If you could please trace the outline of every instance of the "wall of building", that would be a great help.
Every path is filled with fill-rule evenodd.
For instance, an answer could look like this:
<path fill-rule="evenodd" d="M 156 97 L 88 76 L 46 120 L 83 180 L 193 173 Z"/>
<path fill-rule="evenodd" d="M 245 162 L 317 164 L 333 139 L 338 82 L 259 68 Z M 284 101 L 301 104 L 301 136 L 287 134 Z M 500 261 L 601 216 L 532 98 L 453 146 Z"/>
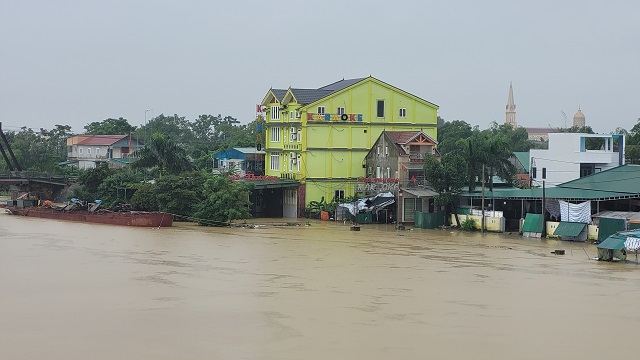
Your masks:
<path fill-rule="evenodd" d="M 553 187 L 559 184 L 580 178 L 580 164 L 595 164 L 596 172 L 619 166 L 619 154 L 612 149 L 598 150 L 586 150 L 582 149 L 581 138 L 586 137 L 594 137 L 598 136 L 607 139 L 611 139 L 610 135 L 592 135 L 572 133 L 553 133 L 549 135 L 549 150 L 537 149 L 530 149 L 530 156 L 532 160 L 531 168 L 536 167 L 536 176 L 531 178 L 534 186 L 542 186 L 542 169 L 546 167 L 546 174 L 545 187 Z"/>

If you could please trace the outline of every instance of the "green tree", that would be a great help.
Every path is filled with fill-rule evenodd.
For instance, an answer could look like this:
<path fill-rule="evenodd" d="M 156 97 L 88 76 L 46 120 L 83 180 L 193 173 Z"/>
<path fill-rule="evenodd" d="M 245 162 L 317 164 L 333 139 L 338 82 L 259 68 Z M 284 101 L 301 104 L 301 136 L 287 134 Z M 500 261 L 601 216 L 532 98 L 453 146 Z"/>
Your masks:
<path fill-rule="evenodd" d="M 507 124 L 498 124 L 494 121 L 492 122 L 490 127 L 487 131 L 489 132 L 491 136 L 502 136 L 504 140 L 509 144 L 509 148 L 514 152 L 525 152 L 530 150 L 532 146 L 531 142 L 528 138 L 528 134 L 525 128 L 521 127 L 514 129 L 511 125 Z"/>
<path fill-rule="evenodd" d="M 84 192 L 82 196 L 86 196 L 88 198 L 81 198 L 81 200 L 89 201 L 93 201 L 99 197 L 99 192 L 98 190 L 103 181 L 109 176 L 113 174 L 113 171 L 109 169 L 105 163 L 95 168 L 85 170 L 80 173 L 78 180 L 79 184 L 83 187 Z"/>
<path fill-rule="evenodd" d="M 251 204 L 248 199 L 253 185 L 245 182 L 233 182 L 226 176 L 212 176 L 204 183 L 204 199 L 198 203 L 195 215 L 202 224 L 219 224 L 238 219 L 246 219 L 250 217 L 250 208 Z"/>
<path fill-rule="evenodd" d="M 132 167 L 142 169 L 157 168 L 162 176 L 164 173 L 172 174 L 178 174 L 184 171 L 188 171 L 192 168 L 184 147 L 171 140 L 166 136 L 157 132 L 146 145 L 135 154 L 139 158 L 132 165 Z"/>
<path fill-rule="evenodd" d="M 97 199 L 102 200 L 107 207 L 112 207 L 120 203 L 128 203 L 130 198 L 138 185 L 143 180 L 141 174 L 127 169 L 117 171 L 113 172 L 108 176 L 102 180 L 97 190 Z"/>
<path fill-rule="evenodd" d="M 444 206 L 445 212 L 445 219 L 449 223 L 449 215 L 453 210 L 458 200 L 458 196 L 464 187 L 467 180 L 466 174 L 467 166 L 466 159 L 459 153 L 452 152 L 442 156 L 440 160 L 433 156 L 427 156 L 425 160 L 424 170 L 425 178 L 431 188 L 439 194 L 434 197 L 435 206 Z"/>
<path fill-rule="evenodd" d="M 124 135 L 129 134 L 135 131 L 136 127 L 129 124 L 128 120 L 121 117 L 117 119 L 109 118 L 104 120 L 100 122 L 93 122 L 85 126 L 84 127 L 86 134 L 97 135 Z"/>
<path fill-rule="evenodd" d="M 158 200 L 157 185 L 150 183 L 143 183 L 136 186 L 137 189 L 131 198 L 130 203 L 133 209 L 141 211 L 157 211 L 161 208 Z"/>
<path fill-rule="evenodd" d="M 160 209 L 167 212 L 187 217 L 191 217 L 196 209 L 197 204 L 203 199 L 204 184 L 209 175 L 205 173 L 196 171 L 186 172 L 176 175 L 166 175 L 157 180 L 155 192 L 157 201 Z"/>
<path fill-rule="evenodd" d="M 443 155 L 458 150 L 458 141 L 462 139 L 467 139 L 473 134 L 474 130 L 469 124 L 461 120 L 455 120 L 450 122 L 444 121 L 444 119 L 441 126 L 438 126 L 438 149 L 441 155 Z"/>

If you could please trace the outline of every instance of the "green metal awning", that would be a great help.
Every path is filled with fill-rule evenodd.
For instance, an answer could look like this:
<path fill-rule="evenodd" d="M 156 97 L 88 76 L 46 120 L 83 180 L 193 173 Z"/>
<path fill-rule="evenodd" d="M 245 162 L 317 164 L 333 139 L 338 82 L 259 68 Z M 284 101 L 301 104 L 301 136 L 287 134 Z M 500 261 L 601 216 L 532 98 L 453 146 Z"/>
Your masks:
<path fill-rule="evenodd" d="M 597 248 L 602 249 L 621 250 L 625 247 L 624 244 L 627 238 L 626 236 L 612 235 L 605 240 L 597 246 Z"/>
<path fill-rule="evenodd" d="M 570 222 L 560 222 L 553 234 L 557 236 L 566 236 L 577 237 L 584 229 L 587 224 L 586 223 Z"/>
<path fill-rule="evenodd" d="M 526 217 L 524 222 L 522 232 L 538 233 L 542 233 L 544 226 L 544 220 L 542 214 L 538 214 L 528 213 Z"/>

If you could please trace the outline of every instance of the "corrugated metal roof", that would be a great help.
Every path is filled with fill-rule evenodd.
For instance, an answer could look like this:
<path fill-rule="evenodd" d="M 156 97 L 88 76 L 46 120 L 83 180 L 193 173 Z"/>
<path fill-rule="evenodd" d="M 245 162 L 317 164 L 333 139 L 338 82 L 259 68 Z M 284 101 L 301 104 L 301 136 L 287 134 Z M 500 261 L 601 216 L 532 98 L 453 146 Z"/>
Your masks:
<path fill-rule="evenodd" d="M 619 193 L 625 193 L 640 194 L 640 165 L 624 165 L 606 170 L 558 185 L 563 188 L 576 188 L 588 190 L 589 189 L 594 190 L 607 191 Z"/>
<path fill-rule="evenodd" d="M 544 196 L 549 199 L 582 200 L 612 199 L 640 197 L 640 194 L 625 193 L 608 191 L 592 190 L 587 190 L 557 187 L 547 188 Z M 542 188 L 527 189 L 507 188 L 494 188 L 493 192 L 485 190 L 485 198 L 510 199 L 542 199 Z M 466 197 L 480 198 L 482 195 L 480 190 L 474 192 L 461 194 L 461 196 Z"/>
<path fill-rule="evenodd" d="M 566 236 L 577 237 L 584 229 L 587 224 L 583 223 L 571 222 L 560 222 L 554 231 L 553 235 L 562 236 Z"/>
<path fill-rule="evenodd" d="M 528 152 L 515 152 L 513 153 L 516 158 L 521 164 L 527 173 L 528 171 L 529 173 L 530 165 L 530 153 Z"/>
<path fill-rule="evenodd" d="M 425 197 L 433 197 L 437 195 L 438 195 L 438 193 L 429 189 L 402 189 L 403 192 L 408 193 L 412 195 L 420 198 Z"/>
<path fill-rule="evenodd" d="M 640 220 L 640 212 L 635 212 L 615 211 L 602 211 L 591 216 L 594 218 L 611 218 L 631 220 Z"/>

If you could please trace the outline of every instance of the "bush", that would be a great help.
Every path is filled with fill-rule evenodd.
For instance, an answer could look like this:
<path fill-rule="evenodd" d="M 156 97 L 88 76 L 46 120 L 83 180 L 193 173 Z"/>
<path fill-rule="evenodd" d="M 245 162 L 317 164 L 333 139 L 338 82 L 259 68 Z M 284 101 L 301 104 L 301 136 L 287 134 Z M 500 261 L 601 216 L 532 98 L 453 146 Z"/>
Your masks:
<path fill-rule="evenodd" d="M 466 220 L 461 223 L 461 229 L 465 231 L 474 231 L 475 229 L 476 223 L 474 219 L 472 218 L 467 218 Z"/>

